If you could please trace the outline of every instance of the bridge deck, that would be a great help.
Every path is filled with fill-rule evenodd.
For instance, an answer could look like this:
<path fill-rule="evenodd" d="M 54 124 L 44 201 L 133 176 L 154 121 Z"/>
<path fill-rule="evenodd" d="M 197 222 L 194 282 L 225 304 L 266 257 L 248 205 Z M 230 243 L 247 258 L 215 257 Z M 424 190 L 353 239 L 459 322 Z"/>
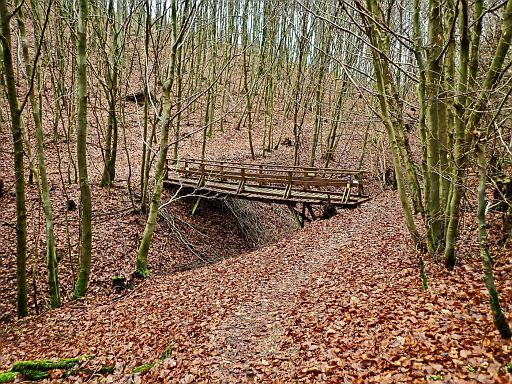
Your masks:
<path fill-rule="evenodd" d="M 238 198 L 291 205 L 299 203 L 315 205 L 330 204 L 341 207 L 354 207 L 367 200 L 368 196 L 364 194 L 365 172 L 361 170 L 347 170 L 327 168 L 299 167 L 291 167 L 271 165 L 261 165 L 206 161 L 189 159 L 180 161 L 167 168 L 164 185 L 194 189 L 196 194 L 215 196 L 233 196 Z"/>

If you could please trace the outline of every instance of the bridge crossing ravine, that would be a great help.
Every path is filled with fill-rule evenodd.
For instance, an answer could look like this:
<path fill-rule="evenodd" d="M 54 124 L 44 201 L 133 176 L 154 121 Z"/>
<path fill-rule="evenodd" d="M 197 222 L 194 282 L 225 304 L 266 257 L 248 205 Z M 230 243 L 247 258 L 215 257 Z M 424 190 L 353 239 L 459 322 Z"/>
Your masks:
<path fill-rule="evenodd" d="M 171 188 L 181 188 L 186 191 L 193 191 L 194 195 L 220 198 L 229 197 L 272 203 L 284 204 L 290 207 L 296 214 L 301 225 L 316 218 L 311 205 L 327 205 L 344 208 L 353 208 L 368 200 L 369 196 L 363 191 L 366 182 L 367 171 L 361 170 L 273 165 L 269 164 L 258 164 L 192 159 L 168 160 L 164 180 L 164 186 Z"/>

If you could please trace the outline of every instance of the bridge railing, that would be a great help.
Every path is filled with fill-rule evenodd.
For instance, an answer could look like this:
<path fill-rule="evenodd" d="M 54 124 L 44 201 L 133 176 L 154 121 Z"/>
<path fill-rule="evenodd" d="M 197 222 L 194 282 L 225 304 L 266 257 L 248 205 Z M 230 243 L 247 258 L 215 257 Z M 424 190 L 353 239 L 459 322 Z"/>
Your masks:
<path fill-rule="evenodd" d="M 311 188 L 320 190 L 328 188 L 338 190 L 329 193 L 342 196 L 348 200 L 351 195 L 364 196 L 364 190 L 366 170 L 359 170 L 324 168 L 262 164 L 238 163 L 226 161 L 216 161 L 192 159 L 184 159 L 172 162 L 168 167 L 168 171 L 175 171 L 181 178 L 197 180 L 196 187 L 203 187 L 207 181 L 215 180 L 220 182 L 237 184 L 237 193 L 242 193 L 247 185 L 268 186 L 284 186 L 283 198 L 289 198 L 294 190 L 307 190 Z"/>

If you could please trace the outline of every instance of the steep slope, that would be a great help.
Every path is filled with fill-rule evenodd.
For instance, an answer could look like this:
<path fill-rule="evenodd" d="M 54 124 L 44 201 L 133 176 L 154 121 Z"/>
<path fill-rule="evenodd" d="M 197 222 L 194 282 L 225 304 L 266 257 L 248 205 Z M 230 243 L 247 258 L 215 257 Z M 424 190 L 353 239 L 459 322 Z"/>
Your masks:
<path fill-rule="evenodd" d="M 154 277 L 139 285 L 122 299 L 98 306 L 91 302 L 79 301 L 47 314 L 14 323 L 0 334 L 0 368 L 7 368 L 13 362 L 20 359 L 93 354 L 97 356 L 90 364 L 115 364 L 117 370 L 108 380 L 112 382 L 277 382 L 424 382 L 426 378 L 452 382 L 509 382 L 505 366 L 509 361 L 511 344 L 500 340 L 492 325 L 483 287 L 478 279 L 478 263 L 470 257 L 452 274 L 429 264 L 430 290 L 422 291 L 416 256 L 410 249 L 396 197 L 392 192 L 386 192 L 356 210 L 343 211 L 332 220 L 316 222 L 268 247 L 203 268 L 171 275 Z M 134 367 L 155 361 L 170 344 L 173 349 L 168 357 L 143 375 L 131 373 Z M 510 290 L 504 289 L 505 309 L 510 310 Z M 61 380 L 76 381 L 79 376 Z"/>

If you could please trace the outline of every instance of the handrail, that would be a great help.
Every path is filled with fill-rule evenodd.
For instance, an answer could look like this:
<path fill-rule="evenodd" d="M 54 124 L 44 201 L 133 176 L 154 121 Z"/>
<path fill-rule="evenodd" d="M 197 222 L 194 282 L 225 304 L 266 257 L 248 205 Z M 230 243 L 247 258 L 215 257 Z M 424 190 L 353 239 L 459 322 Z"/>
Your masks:
<path fill-rule="evenodd" d="M 263 173 L 249 172 L 244 168 L 239 168 L 240 172 L 221 170 L 217 169 L 197 168 L 191 168 L 187 169 L 179 168 L 177 172 L 186 176 L 195 176 L 206 175 L 214 177 L 237 179 L 243 178 L 250 181 L 287 182 L 291 179 L 294 184 L 301 184 L 301 183 L 314 185 L 316 181 L 320 186 L 322 182 L 331 185 L 342 185 L 346 184 L 345 177 L 338 178 L 330 177 L 328 178 L 319 176 L 307 175 L 305 176 L 301 174 L 294 176 L 292 170 L 285 173 L 275 174 L 277 173 Z M 354 175 L 348 175 L 347 178 L 349 177 Z"/>
<path fill-rule="evenodd" d="M 267 164 L 262 164 L 240 163 L 228 161 L 215 161 L 209 160 L 187 159 L 172 160 L 175 164 L 177 163 L 201 165 L 208 165 L 232 169 L 239 169 L 244 168 L 245 170 L 262 171 L 270 171 L 282 173 L 286 173 L 290 171 L 294 173 L 302 173 L 306 172 L 311 173 L 313 172 L 318 173 L 325 173 L 333 175 L 363 175 L 369 172 L 366 170 L 342 169 L 309 167 L 303 166 L 287 166 Z M 173 169 L 171 166 L 169 169 Z"/>

